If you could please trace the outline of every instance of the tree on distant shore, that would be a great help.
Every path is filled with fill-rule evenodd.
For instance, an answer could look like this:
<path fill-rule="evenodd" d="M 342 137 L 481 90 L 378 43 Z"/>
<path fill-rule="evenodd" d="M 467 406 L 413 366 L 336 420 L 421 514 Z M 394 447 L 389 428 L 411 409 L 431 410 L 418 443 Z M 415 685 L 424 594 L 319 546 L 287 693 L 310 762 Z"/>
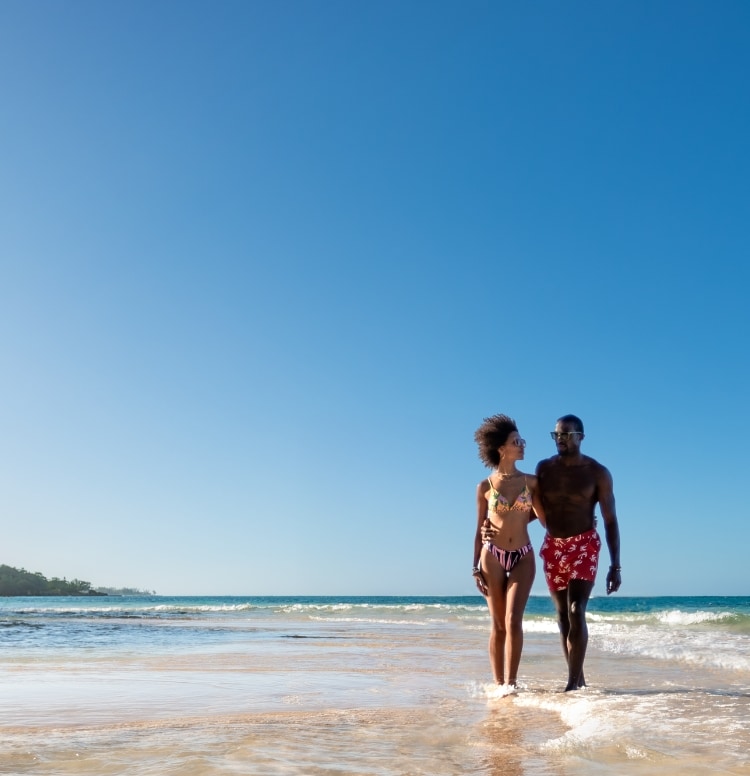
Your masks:
<path fill-rule="evenodd" d="M 0 568 L 0 596 L 83 596 L 106 595 L 91 589 L 91 582 L 75 579 L 69 581 L 55 577 L 48 579 L 39 572 L 29 572 L 24 569 L 18 569 L 2 564 Z"/>
<path fill-rule="evenodd" d="M 99 593 L 108 595 L 131 596 L 137 596 L 148 597 L 157 595 L 156 591 L 144 589 L 125 587 L 115 588 L 117 587 L 98 586 Z"/>

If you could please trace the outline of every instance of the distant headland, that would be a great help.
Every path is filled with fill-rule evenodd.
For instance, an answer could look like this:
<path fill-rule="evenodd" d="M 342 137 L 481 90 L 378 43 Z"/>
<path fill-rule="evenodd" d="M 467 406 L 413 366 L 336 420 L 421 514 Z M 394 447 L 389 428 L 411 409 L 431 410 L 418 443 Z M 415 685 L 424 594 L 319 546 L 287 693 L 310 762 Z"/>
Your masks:
<path fill-rule="evenodd" d="M 77 579 L 69 580 L 55 577 L 48 579 L 39 572 L 29 572 L 24 569 L 19 569 L 2 564 L 0 568 L 0 596 L 96 596 L 119 595 L 155 595 L 155 591 L 141 590 L 133 588 L 124 588 L 102 587 L 93 590 L 90 582 Z"/>

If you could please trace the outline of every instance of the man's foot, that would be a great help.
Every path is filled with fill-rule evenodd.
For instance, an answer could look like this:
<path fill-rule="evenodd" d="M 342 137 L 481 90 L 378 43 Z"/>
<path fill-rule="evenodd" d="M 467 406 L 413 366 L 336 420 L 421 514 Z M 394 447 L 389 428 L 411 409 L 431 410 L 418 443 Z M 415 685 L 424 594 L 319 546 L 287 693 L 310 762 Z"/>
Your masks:
<path fill-rule="evenodd" d="M 566 692 L 574 690 L 581 689 L 587 687 L 584 676 L 582 671 L 580 675 L 576 680 L 570 679 L 564 691 Z"/>

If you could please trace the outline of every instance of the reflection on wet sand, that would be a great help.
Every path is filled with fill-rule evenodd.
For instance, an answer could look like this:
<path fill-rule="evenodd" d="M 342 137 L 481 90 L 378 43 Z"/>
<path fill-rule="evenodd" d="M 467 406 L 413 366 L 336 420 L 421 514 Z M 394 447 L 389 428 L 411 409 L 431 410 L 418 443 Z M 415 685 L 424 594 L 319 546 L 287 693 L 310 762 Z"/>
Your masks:
<path fill-rule="evenodd" d="M 528 773 L 554 775 L 562 772 L 548 758 L 541 755 L 540 746 L 544 741 L 564 734 L 566 728 L 557 717 L 536 708 L 523 707 L 516 704 L 512 696 L 489 701 L 487 717 L 480 726 L 480 733 L 484 746 L 482 772 L 490 776 L 524 776 Z"/>

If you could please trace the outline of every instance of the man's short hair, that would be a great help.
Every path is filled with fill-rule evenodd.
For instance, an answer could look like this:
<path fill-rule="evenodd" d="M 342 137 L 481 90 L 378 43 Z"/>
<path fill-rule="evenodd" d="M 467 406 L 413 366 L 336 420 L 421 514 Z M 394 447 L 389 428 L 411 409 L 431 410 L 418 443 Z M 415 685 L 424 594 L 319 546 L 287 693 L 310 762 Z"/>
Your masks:
<path fill-rule="evenodd" d="M 578 417 L 572 414 L 568 414 L 559 418 L 558 422 L 562 423 L 566 423 L 575 425 L 577 431 L 584 433 L 584 428 L 582 420 Z"/>

